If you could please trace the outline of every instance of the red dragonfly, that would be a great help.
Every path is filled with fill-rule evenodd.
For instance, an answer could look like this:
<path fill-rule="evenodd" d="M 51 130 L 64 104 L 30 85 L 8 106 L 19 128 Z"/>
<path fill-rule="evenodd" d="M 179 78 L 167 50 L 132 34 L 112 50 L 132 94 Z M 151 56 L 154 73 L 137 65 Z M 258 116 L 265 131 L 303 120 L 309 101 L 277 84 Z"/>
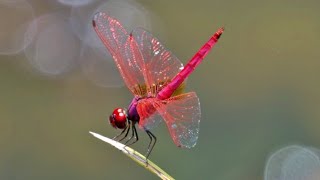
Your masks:
<path fill-rule="evenodd" d="M 115 139 L 122 138 L 118 140 L 121 141 L 127 137 L 131 128 L 132 134 L 124 144 L 130 145 L 138 141 L 138 134 L 135 125 L 138 124 L 139 128 L 145 131 L 150 139 L 146 155 L 147 160 L 156 142 L 156 136 L 150 130 L 158 125 L 163 119 L 166 124 L 174 143 L 179 147 L 190 148 L 195 146 L 198 138 L 200 118 L 201 114 L 200 109 L 200 102 L 195 92 L 183 93 L 184 83 L 186 79 L 200 63 L 219 39 L 225 28 L 220 28 L 200 49 L 185 66 L 150 33 L 141 28 L 136 28 L 130 33 L 125 30 L 119 21 L 105 13 L 101 12 L 94 15 L 93 22 L 93 27 L 107 49 L 112 55 L 117 67 L 121 74 L 128 89 L 133 93 L 134 97 L 127 109 L 121 108 L 116 108 L 109 117 L 110 124 L 115 128 L 122 129 L 122 131 Z"/>

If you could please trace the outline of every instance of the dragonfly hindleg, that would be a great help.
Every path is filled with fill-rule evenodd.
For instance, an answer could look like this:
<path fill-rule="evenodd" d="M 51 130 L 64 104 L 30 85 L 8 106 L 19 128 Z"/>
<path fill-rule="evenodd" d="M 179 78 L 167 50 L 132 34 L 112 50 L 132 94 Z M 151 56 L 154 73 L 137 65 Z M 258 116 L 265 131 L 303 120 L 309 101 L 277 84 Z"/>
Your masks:
<path fill-rule="evenodd" d="M 148 135 L 150 139 L 150 140 L 147 151 L 146 156 L 146 158 L 147 160 L 154 147 L 157 141 L 157 139 L 155 135 L 148 130 L 145 130 Z"/>

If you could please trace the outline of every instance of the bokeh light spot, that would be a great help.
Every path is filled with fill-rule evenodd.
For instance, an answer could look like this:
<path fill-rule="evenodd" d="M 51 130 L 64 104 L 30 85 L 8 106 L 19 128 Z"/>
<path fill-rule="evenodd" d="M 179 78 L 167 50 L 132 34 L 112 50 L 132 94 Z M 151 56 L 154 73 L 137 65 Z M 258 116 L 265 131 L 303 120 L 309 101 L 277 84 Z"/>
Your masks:
<path fill-rule="evenodd" d="M 57 2 L 61 3 L 61 4 L 69 6 L 74 6 L 72 7 L 77 6 L 82 6 L 87 5 L 97 0 L 57 0 Z"/>
<path fill-rule="evenodd" d="M 41 16 L 33 21 L 32 23 L 38 23 L 38 29 L 35 40 L 31 43 L 29 47 L 25 49 L 25 54 L 27 58 L 34 68 L 40 72 L 46 75 L 53 76 L 59 75 L 69 71 L 73 65 L 75 65 L 77 60 L 79 56 L 79 44 L 78 39 L 74 36 L 68 23 L 66 19 L 62 15 L 52 14 L 46 14 L 48 15 Z"/>
<path fill-rule="evenodd" d="M 320 180 L 320 161 L 319 154 L 316 153 L 314 149 L 309 148 L 295 145 L 291 145 L 293 146 L 288 146 L 281 149 L 273 153 L 268 160 L 266 165 L 264 179 L 267 180 Z"/>
<path fill-rule="evenodd" d="M 27 46 L 29 45 L 34 37 L 36 26 L 34 22 L 31 27 L 28 27 L 29 23 L 34 19 L 34 11 L 31 5 L 27 1 L 23 0 L 0 0 L 0 22 L 1 26 L 0 37 L 0 54 L 6 54 L 6 55 L 19 53 Z M 24 39 L 25 34 L 28 28 L 29 28 L 29 32 L 28 36 L 29 38 L 25 40 Z"/>

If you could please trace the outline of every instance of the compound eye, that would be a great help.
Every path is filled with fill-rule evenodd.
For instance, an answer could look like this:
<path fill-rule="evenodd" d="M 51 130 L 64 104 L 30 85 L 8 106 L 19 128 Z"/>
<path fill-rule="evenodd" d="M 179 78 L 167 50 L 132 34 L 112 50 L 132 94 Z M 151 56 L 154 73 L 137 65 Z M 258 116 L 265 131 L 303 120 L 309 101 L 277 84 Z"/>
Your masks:
<path fill-rule="evenodd" d="M 110 123 L 115 127 L 120 129 L 124 129 L 127 125 L 127 118 L 126 111 L 124 109 L 120 108 L 116 108 L 113 112 L 111 116 L 113 117 L 109 117 L 113 120 L 110 120 Z"/>
<path fill-rule="evenodd" d="M 109 118 L 109 122 L 114 128 L 118 128 L 117 127 L 115 123 L 115 120 L 113 115 L 110 115 Z"/>

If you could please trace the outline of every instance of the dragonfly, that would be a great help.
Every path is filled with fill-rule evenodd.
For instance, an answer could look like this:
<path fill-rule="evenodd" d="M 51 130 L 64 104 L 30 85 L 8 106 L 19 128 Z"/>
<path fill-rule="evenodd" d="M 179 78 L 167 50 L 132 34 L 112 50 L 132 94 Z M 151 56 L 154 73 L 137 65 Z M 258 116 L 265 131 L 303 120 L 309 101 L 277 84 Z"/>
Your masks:
<path fill-rule="evenodd" d="M 197 142 L 199 134 L 199 127 L 201 115 L 199 98 L 195 92 L 184 93 L 185 81 L 189 76 L 202 61 L 216 43 L 224 31 L 223 27 L 218 29 L 204 45 L 194 55 L 184 67 L 180 61 L 176 56 L 164 47 L 160 41 L 149 32 L 142 28 L 136 28 L 130 32 L 125 29 L 117 19 L 104 12 L 99 12 L 94 15 L 92 22 L 93 27 L 101 41 L 112 56 L 117 67 L 126 85 L 134 96 L 128 108 L 116 108 L 109 117 L 109 122 L 114 128 L 122 130 L 120 134 L 113 138 L 119 141 L 126 139 L 124 144 L 128 146 L 134 144 L 139 140 L 136 125 L 148 135 L 150 139 L 145 157 L 147 160 L 157 141 L 156 136 L 150 131 L 156 127 L 163 121 L 165 122 L 173 141 L 178 147 L 187 148 L 191 148 L 195 146 Z M 131 136 L 128 135 L 131 129 Z"/>

